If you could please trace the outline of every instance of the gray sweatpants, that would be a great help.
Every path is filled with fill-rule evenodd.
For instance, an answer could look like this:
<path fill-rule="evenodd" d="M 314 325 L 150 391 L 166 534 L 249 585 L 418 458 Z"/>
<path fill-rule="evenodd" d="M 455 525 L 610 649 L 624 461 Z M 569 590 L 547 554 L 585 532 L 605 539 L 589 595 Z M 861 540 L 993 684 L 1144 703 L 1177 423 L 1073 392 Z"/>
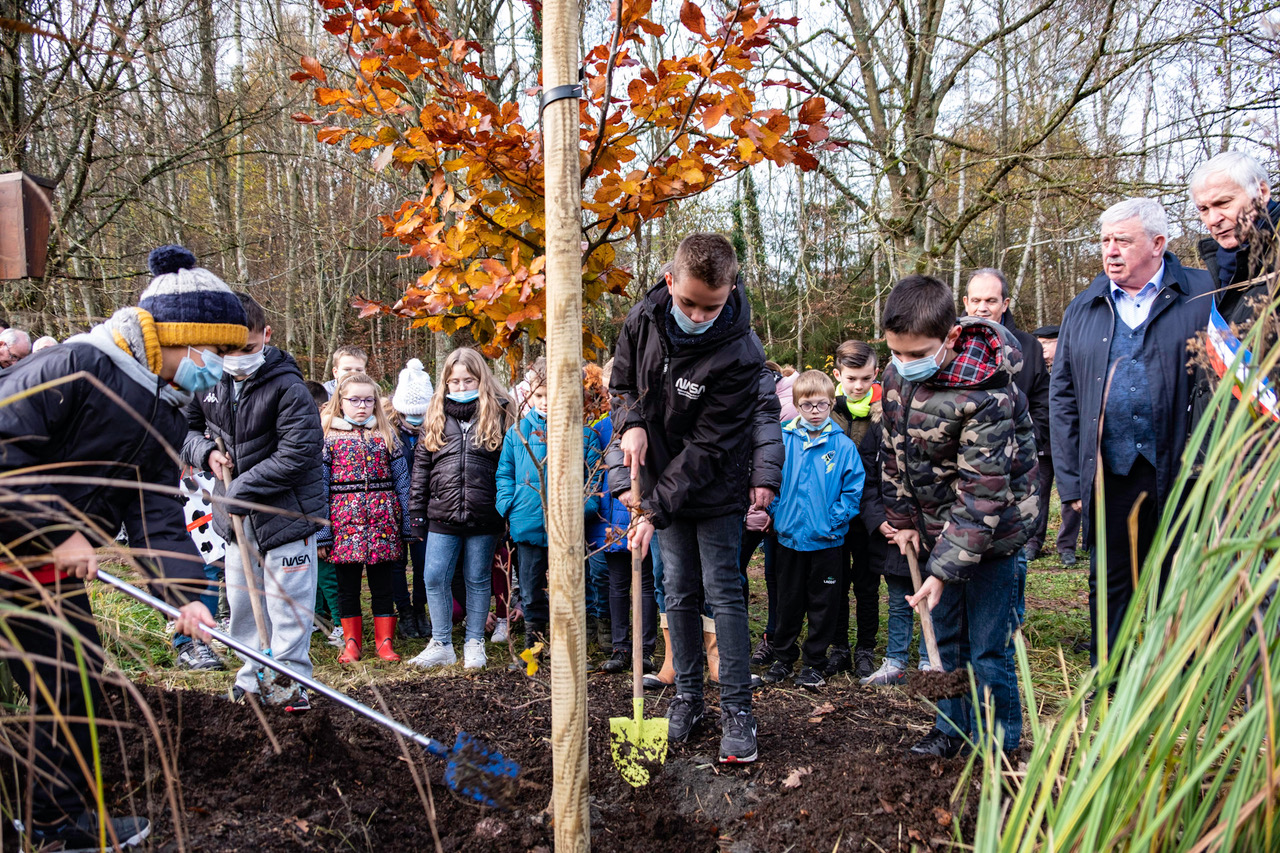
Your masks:
<path fill-rule="evenodd" d="M 292 670 L 307 676 L 313 675 L 309 652 L 317 584 L 317 556 L 314 536 L 272 549 L 260 556 L 266 565 L 252 565 L 255 587 L 265 598 L 264 614 L 273 658 Z M 230 613 L 230 633 L 233 638 L 250 646 L 259 647 L 260 643 L 247 586 L 239 546 L 229 541 L 225 556 L 226 584 Z M 258 693 L 257 664 L 247 661 L 237 674 L 236 684 L 247 692 Z M 246 520 L 245 531 L 250 547 L 251 561 L 259 546 Z"/>

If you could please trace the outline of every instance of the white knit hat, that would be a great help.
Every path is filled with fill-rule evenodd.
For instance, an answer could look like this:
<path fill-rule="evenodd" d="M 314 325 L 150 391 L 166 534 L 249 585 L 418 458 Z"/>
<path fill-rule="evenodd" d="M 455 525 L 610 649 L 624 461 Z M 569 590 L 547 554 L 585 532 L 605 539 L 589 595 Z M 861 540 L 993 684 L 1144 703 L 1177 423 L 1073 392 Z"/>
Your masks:
<path fill-rule="evenodd" d="M 400 371 L 396 388 L 392 398 L 392 407 L 403 415 L 422 415 L 426 413 L 433 394 L 433 385 L 420 359 L 412 358 L 406 363 L 406 367 Z"/>

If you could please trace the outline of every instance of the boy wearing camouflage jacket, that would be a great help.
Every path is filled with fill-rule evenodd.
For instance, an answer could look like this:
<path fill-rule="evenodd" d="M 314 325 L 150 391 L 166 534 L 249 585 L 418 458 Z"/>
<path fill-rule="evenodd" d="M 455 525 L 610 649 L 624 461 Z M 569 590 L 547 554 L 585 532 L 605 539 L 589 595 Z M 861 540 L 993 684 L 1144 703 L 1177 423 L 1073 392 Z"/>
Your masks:
<path fill-rule="evenodd" d="M 1035 440 L 1027 400 L 1012 382 L 1023 360 L 1014 338 L 999 325 L 972 317 L 957 319 L 951 289 L 933 277 L 913 275 L 900 280 L 887 300 L 883 322 L 893 363 L 884 371 L 882 469 L 886 517 L 898 531 L 893 540 L 903 552 L 918 551 L 925 581 L 909 603 L 926 602 L 931 609 L 944 669 L 971 666 L 981 694 L 989 695 L 1006 752 L 1019 747 L 1022 718 L 1012 640 L 1017 625 L 1015 560 L 1037 517 L 1039 497 Z M 934 729 L 912 749 L 913 753 L 953 757 L 976 731 L 977 719 L 967 697 L 941 701 Z"/>

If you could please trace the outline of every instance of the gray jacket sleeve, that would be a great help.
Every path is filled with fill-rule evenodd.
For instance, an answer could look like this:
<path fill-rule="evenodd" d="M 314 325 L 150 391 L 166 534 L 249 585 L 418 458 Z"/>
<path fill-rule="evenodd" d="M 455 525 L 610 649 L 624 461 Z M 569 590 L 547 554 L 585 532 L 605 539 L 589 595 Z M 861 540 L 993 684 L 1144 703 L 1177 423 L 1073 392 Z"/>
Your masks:
<path fill-rule="evenodd" d="M 206 420 L 198 399 L 192 399 L 184 410 L 188 425 L 188 432 L 183 444 L 180 455 L 184 463 L 203 471 L 208 471 L 208 457 L 216 447 L 215 442 L 205 436 Z"/>

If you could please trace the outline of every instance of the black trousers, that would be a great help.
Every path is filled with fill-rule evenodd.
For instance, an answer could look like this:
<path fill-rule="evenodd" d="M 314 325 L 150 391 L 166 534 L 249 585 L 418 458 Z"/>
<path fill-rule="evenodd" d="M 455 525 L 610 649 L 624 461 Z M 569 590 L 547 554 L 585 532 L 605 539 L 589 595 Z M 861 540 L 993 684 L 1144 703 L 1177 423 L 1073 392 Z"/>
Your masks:
<path fill-rule="evenodd" d="M 613 651 L 629 654 L 632 650 L 630 625 L 631 615 L 632 560 L 630 551 L 611 551 L 605 553 L 608 570 L 609 592 L 609 610 L 611 622 L 611 639 Z M 656 646 L 658 614 L 654 590 L 654 581 L 651 557 L 647 554 L 644 559 L 641 572 L 642 608 L 641 642 L 644 655 L 651 656 Z"/>
<path fill-rule="evenodd" d="M 351 563 L 334 563 L 338 584 L 338 594 L 340 618 L 354 618 L 362 616 L 360 600 L 362 576 L 367 573 L 370 592 L 372 614 L 376 617 L 396 615 L 393 596 L 393 582 L 392 577 L 395 572 L 404 572 L 404 565 L 394 561 L 373 564 Z"/>
<path fill-rule="evenodd" d="M 1046 453 L 1039 455 L 1038 480 L 1041 498 L 1037 518 L 1031 534 L 1024 548 L 1038 553 L 1046 542 L 1049 511 L 1049 498 L 1054 478 L 1054 471 L 1051 456 Z"/>
<path fill-rule="evenodd" d="M 89 708 L 97 719 L 107 716 L 100 684 L 103 663 L 100 638 L 82 581 L 67 579 L 43 590 L 54 602 L 52 607 L 44 601 L 39 587 L 33 587 L 24 580 L 0 574 L 0 596 L 10 608 L 3 618 L 15 644 L 11 647 L 6 636 L 0 639 L 13 680 L 28 696 L 29 714 L 26 720 L 11 717 L 8 724 L 17 726 L 18 741 L 30 736 L 30 751 L 16 758 L 23 767 L 29 754 L 34 762 L 34 772 L 25 772 L 19 795 L 24 807 L 29 800 L 32 820 L 39 824 L 53 824 L 95 808 L 90 797 L 89 786 L 74 751 L 92 768 L 91 728 L 87 721 Z M 81 668 L 87 671 L 87 692 L 81 681 Z M 40 685 L 53 697 L 50 704 Z M 110 735 L 101 747 L 110 749 Z M 71 625 L 52 624 L 50 618 Z M 76 649 L 76 632 L 82 644 Z M 25 820 L 25 808 L 17 816 Z"/>
<path fill-rule="evenodd" d="M 840 579 L 843 573 L 844 546 L 838 546 L 817 551 L 794 551 L 779 543 L 776 550 L 779 609 L 776 632 L 772 642 L 775 658 L 787 667 L 793 665 L 799 655 L 798 640 L 801 629 L 807 615 L 808 629 L 802 650 L 804 665 L 816 668 L 825 664 L 828 649 L 836 639 L 837 615 L 842 591 Z"/>
<path fill-rule="evenodd" d="M 840 590 L 833 646 L 847 650 L 849 646 L 850 612 L 850 588 L 852 588 L 855 604 L 857 635 L 855 645 L 856 649 L 875 650 L 879 626 L 880 584 L 880 573 L 872 570 L 868 545 L 869 535 L 860 519 L 855 518 L 844 544 L 844 555 L 841 562 L 844 570 L 838 585 Z"/>
<path fill-rule="evenodd" d="M 1091 629 L 1091 662 L 1096 665 L 1099 634 L 1098 608 L 1100 591 L 1097 582 L 1097 559 L 1100 549 L 1104 549 L 1107 563 L 1104 594 L 1107 608 L 1107 634 L 1108 652 L 1114 647 L 1116 635 L 1127 611 L 1134 591 L 1134 574 L 1141 566 L 1152 546 L 1162 510 L 1158 500 L 1156 469 L 1145 458 L 1139 457 L 1128 474 L 1119 475 L 1102 468 L 1105 506 L 1094 508 L 1095 517 L 1105 512 L 1106 542 L 1096 541 L 1092 550 L 1089 590 Z M 1146 493 L 1137 514 L 1137 567 L 1132 563 L 1129 516 L 1142 494 Z"/>

